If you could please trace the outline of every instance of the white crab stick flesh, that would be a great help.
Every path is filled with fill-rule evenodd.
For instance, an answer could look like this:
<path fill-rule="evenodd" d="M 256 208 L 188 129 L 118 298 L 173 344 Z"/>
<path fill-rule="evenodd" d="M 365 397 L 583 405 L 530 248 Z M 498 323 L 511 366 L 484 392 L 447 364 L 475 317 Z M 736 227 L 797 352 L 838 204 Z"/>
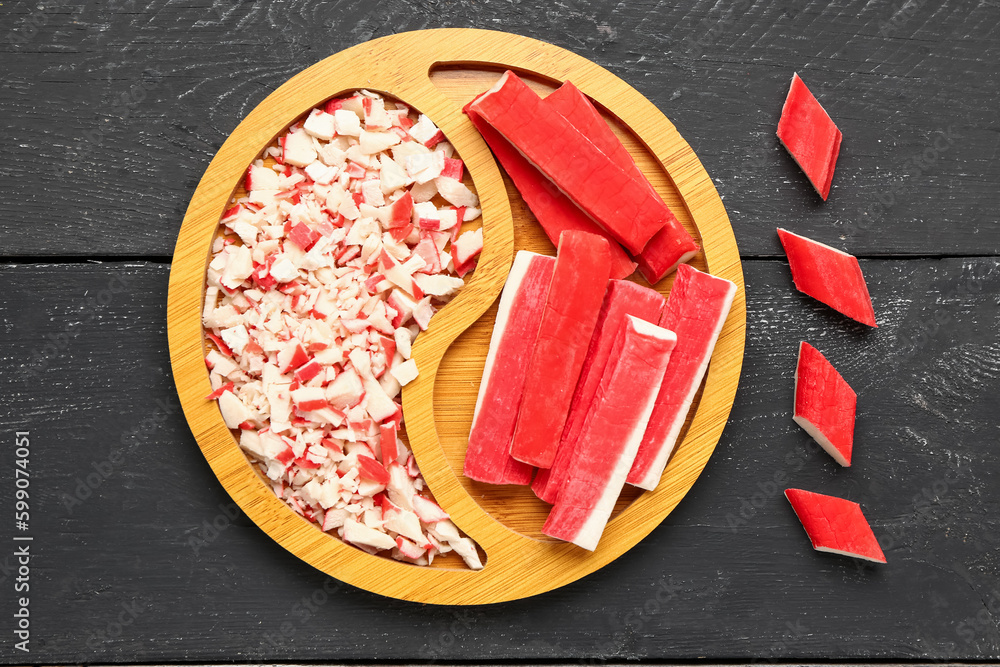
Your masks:
<path fill-rule="evenodd" d="M 628 476 L 628 483 L 649 490 L 654 489 L 659 482 L 684 423 L 691 404 L 704 376 L 716 343 L 729 312 L 736 290 L 735 284 L 730 281 L 701 272 L 686 264 L 680 264 L 660 325 L 675 332 L 678 338 L 678 343 L 657 399 L 647 430 Z"/>
<path fill-rule="evenodd" d="M 629 315 L 610 356 L 612 360 L 602 378 L 572 462 L 569 475 L 560 488 L 555 504 L 543 527 L 543 533 L 593 551 L 597 546 L 640 444 L 677 339 L 674 333 Z"/>
<path fill-rule="evenodd" d="M 546 299 L 538 335 L 528 368 L 524 394 L 511 447 L 511 456 L 522 462 L 546 469 L 552 465 L 583 365 L 604 297 L 611 268 L 611 257 L 608 242 L 600 236 L 576 231 L 565 231 L 561 236 L 552 278 Z"/>
<path fill-rule="evenodd" d="M 532 467 L 513 459 L 509 453 L 526 378 L 528 364 L 538 333 L 546 297 L 556 261 L 554 258 L 520 250 L 516 256 L 502 292 L 475 409 L 464 466 L 464 475 L 472 479 L 493 484 L 527 484 L 531 481 Z"/>
<path fill-rule="evenodd" d="M 651 323 L 658 323 L 665 307 L 665 298 L 656 291 L 626 280 L 611 280 L 591 339 L 581 375 L 572 400 L 570 410 L 552 467 L 548 469 L 539 469 L 531 486 L 539 498 L 550 503 L 554 503 L 559 487 L 569 471 L 569 465 L 583 429 L 584 422 L 589 414 L 601 380 L 611 362 L 611 353 L 621 328 L 625 326 L 627 316 L 631 315 Z"/>

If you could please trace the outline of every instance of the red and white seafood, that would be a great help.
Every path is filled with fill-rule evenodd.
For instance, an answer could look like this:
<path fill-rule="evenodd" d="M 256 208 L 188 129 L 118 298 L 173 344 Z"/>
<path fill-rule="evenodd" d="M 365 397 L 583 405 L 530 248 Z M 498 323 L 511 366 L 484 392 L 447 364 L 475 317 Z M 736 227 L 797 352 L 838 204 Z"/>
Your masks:
<path fill-rule="evenodd" d="M 564 231 L 561 237 L 537 336 L 528 366 L 525 387 L 510 452 L 515 460 L 546 469 L 552 465 L 605 294 L 610 271 L 610 253 L 607 241 L 602 237 L 578 231 Z"/>
<path fill-rule="evenodd" d="M 206 360 L 213 392 L 228 428 L 240 431 L 239 443 L 291 510 L 360 549 L 417 564 L 429 564 L 436 556 L 455 550 L 472 569 L 482 567 L 475 543 L 460 534 L 445 512 L 433 502 L 414 459 L 398 435 L 403 419 L 399 398 L 401 387 L 416 379 L 419 370 L 409 355 L 413 339 L 464 283 L 460 276 L 473 269 L 482 246 L 482 229 L 461 229 L 480 215 L 477 195 L 463 183 L 462 162 L 431 120 L 374 93 L 362 92 L 328 102 L 294 125 L 247 170 L 245 192 L 221 218 L 224 233 L 216 240 L 208 269 L 203 321 L 208 347 Z"/>
<path fill-rule="evenodd" d="M 543 527 L 543 533 L 593 551 L 597 545 L 623 486 L 643 436 L 677 338 L 672 332 L 632 316 L 627 316 L 611 352 L 609 366 L 602 377 L 573 456 L 568 475 L 560 487 L 553 507 Z"/>
<path fill-rule="evenodd" d="M 539 469 L 532 483 L 532 489 L 539 498 L 550 503 L 554 503 L 561 485 L 567 475 L 586 420 L 591 411 L 602 379 L 612 362 L 611 353 L 621 328 L 625 325 L 627 316 L 633 316 L 651 323 L 658 323 L 664 310 L 665 298 L 656 291 L 626 280 L 610 280 L 588 349 L 586 357 L 552 466 L 547 469 Z"/>
<path fill-rule="evenodd" d="M 464 475 L 475 480 L 495 484 L 527 485 L 531 480 L 533 468 L 511 457 L 510 448 L 525 387 L 528 366 L 538 333 L 556 259 L 525 251 L 518 251 L 502 292 L 475 409 L 464 465 Z"/>
<path fill-rule="evenodd" d="M 797 489 L 786 489 L 785 494 L 808 536 L 815 550 L 854 557 L 875 562 L 886 563 L 886 558 L 870 526 L 858 504 L 848 500 Z"/>
<path fill-rule="evenodd" d="M 827 305 L 850 318 L 872 327 L 878 328 L 869 292 L 857 258 L 840 250 L 779 228 L 777 232 L 788 259 L 795 287 L 805 294 Z"/>
<path fill-rule="evenodd" d="M 685 421 L 687 414 L 703 378 L 735 295 L 737 287 L 732 282 L 697 270 L 685 263 L 678 267 L 676 278 L 670 292 L 660 326 L 673 331 L 678 340 L 646 431 L 627 480 L 631 484 L 650 491 L 657 486 Z"/>
<path fill-rule="evenodd" d="M 825 201 L 828 197 L 843 135 L 825 110 L 795 72 L 779 120 L 776 135 L 806 175 L 817 192 Z"/>
<path fill-rule="evenodd" d="M 814 347 L 804 341 L 800 345 L 795 378 L 794 422 L 799 425 L 832 457 L 843 467 L 851 466 L 857 397 L 856 393 L 823 355 Z"/>

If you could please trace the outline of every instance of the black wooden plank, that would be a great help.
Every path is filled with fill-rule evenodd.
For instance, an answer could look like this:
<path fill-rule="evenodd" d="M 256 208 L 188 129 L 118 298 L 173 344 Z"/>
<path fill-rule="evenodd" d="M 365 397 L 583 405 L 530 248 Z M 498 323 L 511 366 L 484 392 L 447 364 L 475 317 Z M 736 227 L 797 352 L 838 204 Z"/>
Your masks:
<path fill-rule="evenodd" d="M 658 530 L 623 558 L 583 581 L 534 599 L 471 609 L 429 607 L 389 600 L 333 582 L 284 551 L 232 508 L 198 450 L 179 412 L 169 369 L 165 331 L 167 266 L 150 264 L 7 265 L 0 267 L 0 364 L 0 436 L 5 439 L 0 507 L 12 507 L 14 431 L 30 430 L 32 487 L 31 655 L 3 651 L 1 663 L 233 661 L 676 660 L 947 660 L 1000 659 L 998 531 L 996 396 L 1000 388 L 999 308 L 1000 260 L 948 259 L 863 262 L 882 327 L 866 331 L 793 291 L 786 264 L 776 261 L 745 262 L 750 309 L 747 355 L 736 406 L 717 452 L 689 496 Z M 796 345 L 804 336 L 826 354 L 860 393 L 855 466 L 840 470 L 789 419 Z M 855 561 L 813 552 L 780 491 L 787 484 L 859 500 L 886 546 L 887 567 L 859 567 Z M 12 630 L 13 596 L 5 593 L 0 606 L 4 634 Z M 14 526 L 0 521 L 0 542 L 10 545 Z M 0 585 L 8 592 L 15 575 L 3 570 Z M 12 564 L 5 548 L 0 565 Z"/>
<path fill-rule="evenodd" d="M 428 3 L 393 0 L 378 3 L 242 2 L 223 0 L 46 3 L 4 3 L 0 8 L 0 105 L 6 153 L 0 169 L 1 255 L 169 256 L 188 200 L 213 153 L 248 111 L 295 72 L 350 45 L 389 33 L 431 27 L 489 27 L 524 34 L 565 46 L 611 69 L 645 94 L 670 117 L 699 154 L 724 197 L 745 256 L 771 256 L 781 253 L 772 230 L 780 224 L 863 255 L 1000 254 L 1000 232 L 991 215 L 1000 205 L 994 111 L 1000 75 L 999 11 L 995 3 L 795 2 L 637 0 L 625 3 L 579 0 L 557 3 Z M 776 121 L 792 72 L 799 70 L 844 131 L 845 139 L 830 201 L 822 204 L 774 136 Z"/>

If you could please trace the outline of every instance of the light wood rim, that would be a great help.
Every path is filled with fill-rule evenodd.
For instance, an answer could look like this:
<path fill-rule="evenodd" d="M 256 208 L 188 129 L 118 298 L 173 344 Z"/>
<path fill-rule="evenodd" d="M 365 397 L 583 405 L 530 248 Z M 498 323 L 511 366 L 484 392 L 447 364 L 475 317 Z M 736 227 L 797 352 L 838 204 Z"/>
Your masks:
<path fill-rule="evenodd" d="M 180 400 L 193 434 L 217 477 L 246 514 L 278 543 L 313 566 L 342 581 L 385 596 L 433 604 L 484 604 L 523 598 L 557 588 L 592 573 L 623 554 L 662 522 L 693 485 L 719 440 L 735 396 L 743 358 L 746 320 L 743 276 L 735 238 L 722 202 L 698 158 L 665 116 L 643 96 L 613 74 L 582 57 L 548 43 L 500 32 L 465 29 L 443 29 L 404 33 L 366 42 L 331 56 L 293 77 L 259 104 L 233 132 L 208 167 L 191 200 L 176 245 L 169 286 L 168 327 L 171 361 Z M 628 125 L 669 173 L 698 228 L 709 272 L 737 283 L 737 295 L 715 351 L 694 419 L 657 489 L 643 494 L 608 525 L 597 551 L 589 553 L 569 544 L 538 541 L 514 532 L 491 517 L 466 492 L 448 464 L 435 429 L 433 392 L 438 364 L 453 340 L 487 310 L 502 288 L 513 254 L 513 223 L 503 181 L 490 152 L 461 110 L 430 83 L 429 72 L 438 64 L 504 67 L 556 81 L 569 80 Z M 248 164 L 295 118 L 334 95 L 360 88 L 382 91 L 413 105 L 436 121 L 464 160 L 482 201 L 485 248 L 474 277 L 454 301 L 438 313 L 414 346 L 413 354 L 421 373 L 402 393 L 409 442 L 431 491 L 457 524 L 488 553 L 484 570 L 422 568 L 366 554 L 320 531 L 289 509 L 258 477 L 226 427 L 214 402 L 203 400 L 211 390 L 203 358 L 201 312 L 206 260 L 221 214 Z"/>

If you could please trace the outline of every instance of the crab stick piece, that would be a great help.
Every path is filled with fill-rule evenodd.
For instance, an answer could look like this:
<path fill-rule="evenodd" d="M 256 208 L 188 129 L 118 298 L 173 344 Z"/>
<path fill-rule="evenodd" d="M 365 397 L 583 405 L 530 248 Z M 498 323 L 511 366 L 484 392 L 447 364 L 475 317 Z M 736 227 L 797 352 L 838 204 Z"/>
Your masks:
<path fill-rule="evenodd" d="M 665 298 L 656 291 L 628 281 L 611 280 L 588 349 L 579 381 L 573 396 L 569 414 L 560 441 L 552 467 L 538 470 L 531 487 L 539 498 L 553 504 L 559 488 L 569 472 L 569 466 L 583 430 L 584 422 L 593 409 L 593 405 L 601 380 L 609 367 L 613 364 L 612 349 L 622 328 L 626 325 L 628 316 L 633 316 L 650 323 L 658 323 L 665 307 Z"/>
<path fill-rule="evenodd" d="M 464 466 L 465 476 L 478 481 L 496 484 L 527 484 L 531 482 L 532 467 L 511 458 L 509 453 L 527 374 L 527 369 L 539 330 L 543 310 L 556 259 L 520 250 L 516 256 L 501 295 L 482 380 L 477 398 Z"/>
<path fill-rule="evenodd" d="M 513 73 L 507 70 L 492 88 L 470 103 L 469 108 L 480 116 L 516 147 L 527 160 L 542 172 L 586 213 L 634 254 L 638 254 L 670 218 L 670 212 L 645 184 L 634 179 L 597 148 L 594 143 L 562 116 L 547 109 L 540 98 Z"/>
<path fill-rule="evenodd" d="M 816 191 L 825 201 L 828 197 L 842 138 L 842 133 L 799 76 L 795 72 L 779 119 L 777 136 L 810 181 Z"/>
<path fill-rule="evenodd" d="M 862 511 L 859 504 L 843 499 L 798 489 L 786 489 L 785 494 L 809 538 L 815 550 L 825 552 L 855 557 L 874 562 L 886 563 L 886 559 L 880 545 Z"/>
<path fill-rule="evenodd" d="M 827 359 L 814 347 L 803 341 L 800 345 L 799 355 L 795 378 L 795 400 L 793 420 L 800 426 L 842 466 L 847 467 L 851 465 L 857 396 L 853 390 Z"/>
<path fill-rule="evenodd" d="M 510 452 L 515 459 L 534 466 L 546 468 L 551 467 L 565 424 L 574 391 L 578 381 L 607 287 L 610 265 L 610 253 L 607 241 L 601 237 L 582 232 L 566 231 L 561 236 L 551 282 L 546 299 L 538 335 L 528 368 L 525 388 Z"/>
<path fill-rule="evenodd" d="M 674 448 L 692 402 L 704 376 L 717 340 L 727 317 L 736 291 L 736 285 L 730 281 L 701 272 L 683 263 L 678 269 L 660 325 L 674 332 L 678 339 L 665 379 L 660 389 L 652 416 L 627 480 L 630 484 L 649 490 L 656 487 Z"/>
<path fill-rule="evenodd" d="M 832 247 L 778 228 L 777 232 L 789 262 L 795 287 L 800 291 L 858 322 L 877 328 L 875 317 L 870 295 L 858 261 L 855 257 Z"/>
<path fill-rule="evenodd" d="M 657 394 L 677 339 L 675 333 L 628 315 L 611 354 L 612 361 L 603 376 L 572 461 L 569 474 L 560 489 L 555 503 L 543 527 L 544 534 L 571 542 L 591 551 L 595 549 L 620 493 L 655 404 Z"/>
<path fill-rule="evenodd" d="M 631 155 L 605 121 L 589 99 L 568 80 L 558 89 L 543 99 L 543 105 L 563 116 L 591 141 L 620 168 L 628 173 L 638 182 L 644 184 L 656 199 L 660 201 L 669 214 L 664 225 L 636 257 L 640 271 L 650 284 L 654 284 L 676 269 L 679 264 L 688 261 L 697 254 L 699 247 L 668 207 L 636 164 Z"/>

